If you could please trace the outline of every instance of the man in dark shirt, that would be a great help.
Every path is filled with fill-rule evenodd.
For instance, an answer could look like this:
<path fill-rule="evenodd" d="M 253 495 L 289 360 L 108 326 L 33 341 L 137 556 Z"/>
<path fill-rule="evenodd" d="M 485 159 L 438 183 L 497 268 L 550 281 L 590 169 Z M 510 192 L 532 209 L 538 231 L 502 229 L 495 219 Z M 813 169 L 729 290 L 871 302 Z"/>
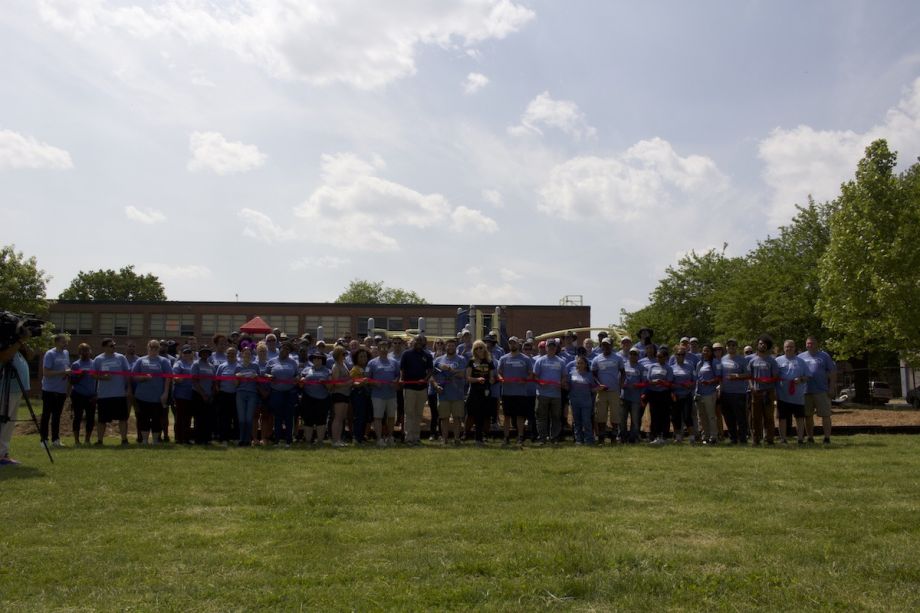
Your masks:
<path fill-rule="evenodd" d="M 415 446 L 420 445 L 420 424 L 425 404 L 427 400 L 427 387 L 433 372 L 433 358 L 425 349 L 428 340 L 422 333 L 414 338 L 412 349 L 403 353 L 400 359 L 400 380 L 403 384 L 405 409 L 405 418 L 404 427 L 406 444 Z"/>

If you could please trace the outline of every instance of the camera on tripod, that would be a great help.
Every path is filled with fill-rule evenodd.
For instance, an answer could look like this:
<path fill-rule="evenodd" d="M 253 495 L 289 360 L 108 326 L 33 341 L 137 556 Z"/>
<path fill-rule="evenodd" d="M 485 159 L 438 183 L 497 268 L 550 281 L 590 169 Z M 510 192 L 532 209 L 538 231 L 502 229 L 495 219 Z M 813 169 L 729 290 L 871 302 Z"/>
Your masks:
<path fill-rule="evenodd" d="M 47 322 L 37 318 L 32 314 L 18 314 L 8 311 L 2 311 L 0 314 L 0 351 L 5 350 L 19 341 L 24 338 L 40 336 L 43 328 Z"/>

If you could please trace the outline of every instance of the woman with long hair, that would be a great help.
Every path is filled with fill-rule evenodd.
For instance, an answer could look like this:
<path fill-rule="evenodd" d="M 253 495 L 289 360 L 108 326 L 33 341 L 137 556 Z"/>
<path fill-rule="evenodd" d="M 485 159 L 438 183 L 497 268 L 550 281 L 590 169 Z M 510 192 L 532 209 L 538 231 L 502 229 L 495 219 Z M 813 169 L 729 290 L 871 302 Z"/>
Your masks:
<path fill-rule="evenodd" d="M 492 356 L 483 340 L 478 340 L 473 343 L 472 352 L 472 358 L 466 368 L 466 377 L 470 387 L 466 402 L 467 413 L 473 418 L 475 429 L 475 438 L 477 446 L 485 446 L 485 437 L 489 424 L 491 406 L 489 402 L 490 387 L 495 381 L 495 366 Z"/>

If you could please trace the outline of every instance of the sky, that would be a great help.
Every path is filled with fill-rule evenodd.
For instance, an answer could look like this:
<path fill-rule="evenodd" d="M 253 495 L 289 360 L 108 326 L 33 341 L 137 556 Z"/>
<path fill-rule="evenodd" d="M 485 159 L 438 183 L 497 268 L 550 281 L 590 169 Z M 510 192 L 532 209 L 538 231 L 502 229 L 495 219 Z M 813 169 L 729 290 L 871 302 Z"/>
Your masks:
<path fill-rule="evenodd" d="M 903 167 L 920 157 L 920 4 L 913 1 L 664 1 L 390 0 L 386 2 L 251 0 L 5 0 L 0 11 L 0 209 L 3 244 L 13 243 L 51 276 L 48 297 L 57 296 L 80 271 L 128 266 L 158 275 L 172 300 L 312 302 L 333 301 L 352 278 L 368 279 L 415 291 L 434 304 L 557 304 L 564 295 L 581 295 L 597 327 L 619 322 L 620 310 L 641 308 L 667 267 L 691 250 L 727 247 L 729 255 L 741 255 L 793 217 L 796 203 L 834 198 L 871 140 L 887 137 Z"/>

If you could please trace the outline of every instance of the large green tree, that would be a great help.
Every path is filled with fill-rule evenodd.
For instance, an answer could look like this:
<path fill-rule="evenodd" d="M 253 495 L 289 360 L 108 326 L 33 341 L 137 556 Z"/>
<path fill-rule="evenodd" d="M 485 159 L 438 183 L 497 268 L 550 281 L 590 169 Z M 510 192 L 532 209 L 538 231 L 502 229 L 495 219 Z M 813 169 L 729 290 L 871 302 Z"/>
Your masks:
<path fill-rule="evenodd" d="M 428 304 L 426 300 L 413 291 L 397 288 L 385 287 L 382 281 L 373 282 L 365 280 L 353 279 L 334 302 L 342 303 L 387 304 Z"/>
<path fill-rule="evenodd" d="M 62 300 L 115 301 L 163 301 L 167 299 L 163 285 L 156 276 L 150 274 L 140 275 L 135 272 L 133 266 L 127 266 L 117 271 L 113 270 L 81 271 L 68 287 L 58 296 Z"/>
<path fill-rule="evenodd" d="M 825 322 L 830 333 L 829 346 L 841 357 L 865 357 L 869 352 L 886 349 L 896 351 L 915 360 L 920 346 L 920 317 L 916 314 L 920 300 L 920 168 L 917 163 L 900 175 L 895 172 L 897 154 L 889 150 L 886 140 L 877 140 L 866 148 L 865 156 L 858 164 L 855 179 L 843 184 L 838 208 L 830 218 L 830 243 L 820 262 L 821 293 L 816 310 Z"/>
<path fill-rule="evenodd" d="M 654 340 L 659 343 L 673 344 L 683 336 L 695 336 L 705 341 L 713 338 L 715 334 L 715 308 L 719 299 L 718 294 L 726 279 L 735 275 L 745 264 L 740 258 L 726 257 L 725 252 L 727 245 L 723 245 L 722 251 L 713 249 L 701 254 L 692 251 L 680 259 L 676 266 L 666 268 L 664 276 L 650 295 L 650 305 L 631 313 L 621 313 L 622 325 L 632 333 L 643 327 L 652 328 L 655 332 Z"/>
<path fill-rule="evenodd" d="M 0 308 L 19 313 L 33 313 L 42 317 L 48 312 L 48 304 L 46 298 L 46 286 L 49 279 L 44 270 L 39 268 L 35 257 L 26 258 L 22 252 L 17 252 L 14 245 L 7 245 L 0 248 Z"/>

